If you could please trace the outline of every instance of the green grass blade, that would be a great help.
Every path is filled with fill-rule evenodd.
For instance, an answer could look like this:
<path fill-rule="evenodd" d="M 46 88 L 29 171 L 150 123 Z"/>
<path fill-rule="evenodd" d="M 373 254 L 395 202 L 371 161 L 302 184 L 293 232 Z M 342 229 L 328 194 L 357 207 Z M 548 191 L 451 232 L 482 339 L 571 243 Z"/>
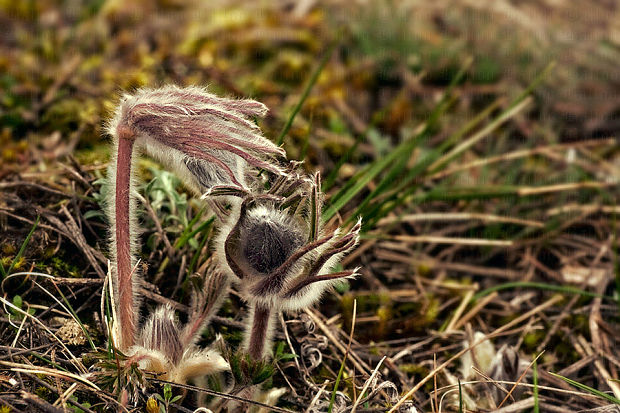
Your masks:
<path fill-rule="evenodd" d="M 67 369 L 51 360 L 50 360 L 45 357 L 40 355 L 33 351 L 28 353 L 31 355 L 40 360 L 50 365 L 54 368 L 65 372 L 70 372 Z"/>
<path fill-rule="evenodd" d="M 215 216 L 213 216 L 199 225 L 196 229 L 192 230 L 191 229 L 198 218 L 202 213 L 202 209 L 201 212 L 190 222 L 181 235 L 175 242 L 173 246 L 177 250 L 181 248 L 192 238 L 197 234 L 201 232 L 206 228 L 210 226 L 215 220 Z M 170 257 L 166 256 L 160 265 L 156 273 L 157 275 L 156 277 L 164 271 L 167 267 L 170 261 Z"/>
<path fill-rule="evenodd" d="M 375 222 L 386 215 L 395 208 L 405 203 L 407 198 L 417 190 L 418 185 L 411 186 L 411 181 L 421 175 L 423 171 L 428 170 L 429 174 L 436 173 L 465 151 L 468 148 L 503 124 L 527 105 L 529 101 L 522 99 L 522 104 L 515 106 L 511 105 L 508 109 L 501 114 L 486 127 L 462 144 L 458 146 L 438 160 L 439 156 L 444 145 L 439 149 L 432 151 L 424 158 L 414 166 L 410 172 L 392 192 L 397 195 L 394 202 L 387 208 L 380 209 L 375 207 L 372 214 Z M 518 190 L 516 187 L 507 187 L 502 189 L 499 195 L 503 196 L 511 194 L 516 195 Z M 476 194 L 480 189 L 476 188 L 473 194 L 468 191 L 475 188 L 467 188 L 468 195 Z M 437 193 L 445 194 L 444 190 Z M 463 136 L 457 133 L 457 137 Z M 395 199 L 392 195 L 391 199 Z M 377 211 L 381 211 L 380 215 Z"/>
<path fill-rule="evenodd" d="M 32 236 L 38 225 L 40 218 L 38 215 L 31 229 L 26 238 L 22 244 L 17 254 L 12 261 L 11 265 L 9 266 L 8 270 L 5 271 L 3 267 L 0 265 L 1 270 L 3 279 L 6 275 L 10 275 L 14 267 L 22 256 Z"/>
<path fill-rule="evenodd" d="M 307 154 L 307 153 L 309 146 L 311 131 L 311 127 L 313 123 L 314 117 L 314 111 L 311 111 L 309 119 L 309 125 L 307 133 L 305 135 L 300 152 L 299 160 L 304 161 L 305 161 Z"/>
<path fill-rule="evenodd" d="M 385 179 L 380 182 L 378 189 L 381 191 L 400 173 L 410 154 L 421 141 L 427 137 L 427 127 L 425 127 L 422 132 L 403 142 L 396 148 L 386 156 L 373 162 L 369 167 L 350 179 L 351 185 L 344 188 L 332 198 L 332 202 L 323 214 L 323 220 L 327 221 L 331 218 L 354 197 L 367 186 L 366 185 L 391 165 L 395 165 L 387 175 L 391 180 Z M 380 192 L 376 189 L 367 198 L 360 207 L 364 206 Z M 352 215 L 357 216 L 358 212 Z"/>
<path fill-rule="evenodd" d="M 518 105 L 524 99 L 534 91 L 540 84 L 551 72 L 555 68 L 556 62 L 552 60 L 543 70 L 540 74 L 535 77 L 534 79 L 526 88 L 517 98 L 513 100 L 508 109 L 512 108 L 514 106 Z"/>
<path fill-rule="evenodd" d="M 357 179 L 351 178 L 352 186 L 345 192 L 336 196 L 332 203 L 323 213 L 323 220 L 327 221 L 331 218 L 368 184 L 373 179 L 381 172 L 398 158 L 401 151 L 395 150 L 385 157 L 372 164 L 365 174 Z M 407 147 L 403 147 L 402 149 L 407 149 Z"/>
<path fill-rule="evenodd" d="M 365 133 L 357 136 L 355 142 L 347 152 L 342 156 L 340 158 L 334 168 L 329 174 L 323 182 L 322 187 L 322 192 L 327 192 L 334 184 L 338 176 L 339 171 L 344 164 L 350 159 L 357 149 L 365 137 Z M 352 181 L 352 179 L 348 181 L 348 183 Z"/>
<path fill-rule="evenodd" d="M 181 286 L 180 297 L 180 301 L 183 302 L 187 294 L 188 287 L 190 282 L 190 278 L 198 264 L 198 261 L 201 256 L 201 252 L 209 240 L 211 227 L 206 227 L 202 234 L 202 237 L 200 241 L 197 249 L 191 260 L 187 270 L 187 274 Z"/>
<path fill-rule="evenodd" d="M 299 100 L 290 115 L 276 140 L 276 145 L 281 145 L 290 129 L 296 116 L 301 109 L 310 92 L 317 81 L 319 76 L 332 54 L 337 44 L 336 41 L 330 45 L 327 51 L 321 59 L 318 65 L 315 69 L 305 87 Z"/>
<path fill-rule="evenodd" d="M 192 258 L 188 267 L 187 273 L 190 275 L 193 273 L 199 259 L 201 255 L 200 253 L 206 244 L 209 239 L 210 231 L 210 227 L 207 227 L 203 233 L 202 237 L 200 241 L 196 252 Z"/>
<path fill-rule="evenodd" d="M 112 342 L 111 335 L 111 328 L 113 320 L 113 312 L 111 298 L 111 292 L 112 284 L 109 276 L 104 279 L 104 285 L 102 289 L 102 297 L 104 308 L 105 315 L 106 330 L 109 334 L 106 346 L 106 354 L 108 359 L 113 359 L 115 356 L 115 350 Z"/>
<path fill-rule="evenodd" d="M 586 391 L 591 394 L 598 396 L 612 403 L 620 405 L 620 399 L 617 398 L 578 382 L 553 372 L 548 372 L 552 375 L 566 382 L 571 385 L 580 389 Z"/>
<path fill-rule="evenodd" d="M 195 229 L 185 234 L 178 238 L 174 245 L 175 249 L 181 248 L 192 238 L 197 234 L 200 233 L 207 228 L 211 226 L 215 219 L 213 215 L 212 217 L 202 223 Z"/>
<path fill-rule="evenodd" d="M 436 186 L 428 192 L 414 195 L 420 185 L 410 185 L 407 187 L 398 187 L 390 192 L 390 194 L 381 203 L 377 203 L 365 216 L 370 218 L 367 223 L 367 227 L 372 227 L 377 221 L 402 204 L 417 204 L 430 201 L 450 201 L 481 200 L 497 198 L 507 198 L 516 197 L 519 191 L 519 187 L 506 185 L 502 186 L 488 186 L 483 188 L 475 187 L 455 187 L 449 188 L 442 186 Z"/>
<path fill-rule="evenodd" d="M 193 236 L 188 236 L 188 234 L 192 232 L 192 229 L 194 226 L 196 224 L 203 214 L 205 210 L 205 208 L 201 208 L 198 213 L 197 213 L 183 230 L 176 242 L 175 241 L 175 248 L 179 248 L 176 244 L 178 242 L 183 238 L 185 243 L 186 242 Z"/>
<path fill-rule="evenodd" d="M 337 391 L 344 371 L 347 355 L 348 354 L 345 354 L 338 373 L 334 386 L 331 396 L 330 401 L 328 408 L 328 413 L 331 413 L 333 408 L 333 404 L 334 404 Z"/>
<path fill-rule="evenodd" d="M 406 167 L 408 156 L 402 156 L 395 159 L 393 163 L 393 166 L 375 188 L 359 205 L 354 213 L 351 215 L 350 219 L 355 219 L 360 215 L 364 216 L 363 211 L 368 204 L 382 193 L 386 191 L 391 183 L 400 175 Z"/>
<path fill-rule="evenodd" d="M 531 103 L 531 99 L 522 99 L 519 103 L 515 105 L 511 104 L 508 109 L 504 111 L 496 118 L 484 128 L 443 156 L 429 167 L 431 174 L 443 168 L 458 156 L 481 140 L 518 113 Z"/>
<path fill-rule="evenodd" d="M 485 187 L 453 187 L 437 186 L 428 192 L 414 196 L 412 200 L 417 203 L 421 202 L 436 201 L 455 201 L 484 200 L 498 198 L 508 198 L 518 196 L 519 190 L 519 186 L 505 185 L 488 185 Z M 396 198 L 400 204 L 409 196 L 413 195 L 413 191 L 405 191 L 402 196 Z"/>
<path fill-rule="evenodd" d="M 452 92 L 458 83 L 463 77 L 467 68 L 472 64 L 470 59 L 457 74 L 430 115 L 428 120 L 420 132 L 400 144 L 392 152 L 382 159 L 375 160 L 363 175 L 356 175 L 350 180 L 355 183 L 348 188 L 344 188 L 337 194 L 333 197 L 330 206 L 323 212 L 323 220 L 327 221 L 331 218 L 354 197 L 367 186 L 366 185 L 391 165 L 395 165 L 390 170 L 387 177 L 382 180 L 379 185 L 380 188 L 375 189 L 366 199 L 368 200 L 364 205 L 376 196 L 379 191 L 383 191 L 389 183 L 393 182 L 393 178 L 402 172 L 402 168 L 403 162 L 397 162 L 401 159 L 405 160 L 409 158 L 411 153 L 420 143 L 424 139 L 428 137 L 429 131 L 449 105 Z M 357 216 L 358 212 L 352 215 Z"/>
<path fill-rule="evenodd" d="M 397 159 L 395 160 L 394 165 L 373 191 L 369 194 L 359 206 L 351 218 L 352 219 L 360 215 L 367 217 L 363 212 L 366 206 L 377 197 L 388 190 L 390 186 L 395 182 L 396 178 L 404 172 L 412 151 L 421 143 L 430 136 L 429 130 L 434 126 L 451 102 L 447 102 L 443 105 L 438 105 L 436 109 L 431 116 L 423 129 L 409 144 L 405 146 L 406 150 L 402 150 Z M 419 162 L 407 175 L 404 181 L 409 182 L 423 170 L 425 162 Z M 424 159 L 428 158 L 425 155 Z"/>
<path fill-rule="evenodd" d="M 372 226 L 380 219 L 397 207 L 405 203 L 411 195 L 417 191 L 419 185 L 411 185 L 412 181 L 419 177 L 426 171 L 430 174 L 438 172 L 470 147 L 503 124 L 529 104 L 528 96 L 549 74 L 554 65 L 550 64 L 535 78 L 521 94 L 514 99 L 506 109 L 487 126 L 467 140 L 439 158 L 442 153 L 450 146 L 459 140 L 467 131 L 471 129 L 485 117 L 479 115 L 460 131 L 446 140 L 439 148 L 432 150 L 414 166 L 396 187 L 392 188 L 389 195 L 383 198 L 383 202 L 369 210 L 364 211 L 359 207 L 354 216 L 363 215 L 367 222 L 366 227 Z M 501 189 L 500 196 L 510 195 L 510 191 L 516 193 L 516 187 Z M 480 113 L 485 115 L 491 112 L 494 105 L 500 103 L 497 102 Z M 368 197 L 360 207 L 366 207 L 372 197 Z"/>

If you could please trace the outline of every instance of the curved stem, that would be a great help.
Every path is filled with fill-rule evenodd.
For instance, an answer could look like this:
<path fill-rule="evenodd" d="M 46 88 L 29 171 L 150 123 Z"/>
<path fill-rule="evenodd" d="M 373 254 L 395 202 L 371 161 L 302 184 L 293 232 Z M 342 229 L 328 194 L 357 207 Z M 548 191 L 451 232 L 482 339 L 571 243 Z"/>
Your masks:
<path fill-rule="evenodd" d="M 121 135 L 118 141 L 115 198 L 115 216 L 116 262 L 118 297 L 118 312 L 120 335 L 120 342 L 116 345 L 122 350 L 126 350 L 134 344 L 135 333 L 136 329 L 133 287 L 133 275 L 131 255 L 130 224 L 130 201 L 131 179 L 131 167 L 134 141 L 133 137 Z"/>

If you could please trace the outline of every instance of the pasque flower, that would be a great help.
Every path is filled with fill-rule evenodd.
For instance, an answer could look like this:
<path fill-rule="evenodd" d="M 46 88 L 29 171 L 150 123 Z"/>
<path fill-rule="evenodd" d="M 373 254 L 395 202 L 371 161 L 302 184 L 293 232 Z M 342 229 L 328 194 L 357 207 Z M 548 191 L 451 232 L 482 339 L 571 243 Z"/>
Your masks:
<path fill-rule="evenodd" d="M 360 226 L 359 221 L 348 231 L 343 234 L 340 229 L 331 231 L 324 228 L 321 220 L 322 198 L 319 173 L 311 180 L 290 170 L 286 175 L 278 177 L 268 190 L 258 194 L 239 192 L 242 202 L 235 205 L 219 236 L 217 258 L 221 263 L 238 281 L 241 294 L 251 307 L 245 343 L 245 347 L 253 358 L 260 359 L 265 355 L 270 336 L 271 324 L 277 312 L 303 309 L 311 305 L 339 279 L 356 276 L 357 269 L 332 273 L 330 272 L 345 254 L 353 249 L 358 242 Z M 230 194 L 223 188 L 216 187 L 206 196 L 213 196 L 219 193 Z"/>
<path fill-rule="evenodd" d="M 115 307 L 117 316 L 112 331 L 113 341 L 118 348 L 125 351 L 135 344 L 139 310 L 135 284 L 139 281 L 135 255 L 137 244 L 135 213 L 135 199 L 133 195 L 132 172 L 136 148 L 157 159 L 166 167 L 174 171 L 191 190 L 201 194 L 216 185 L 226 185 L 241 188 L 246 188 L 246 176 L 253 167 L 276 173 L 281 172 L 273 158 L 283 156 L 283 150 L 261 136 L 259 129 L 250 118 L 256 116 L 263 116 L 267 110 L 263 104 L 250 100 L 236 100 L 217 97 L 198 87 L 181 88 L 174 86 L 168 86 L 158 89 L 144 89 L 123 97 L 108 130 L 114 139 L 114 154 L 108 177 L 112 187 L 109 199 L 108 214 L 111 225 L 113 286 L 116 300 Z"/>
<path fill-rule="evenodd" d="M 267 109 L 261 103 L 249 100 L 234 100 L 217 97 L 200 88 L 181 88 L 171 86 L 158 89 L 146 89 L 123 97 L 109 128 L 114 140 L 114 156 L 109 171 L 112 188 L 108 210 L 111 225 L 114 316 L 111 338 L 115 346 L 143 369 L 157 373 L 169 380 L 183 382 L 191 378 L 227 368 L 226 362 L 215 351 L 199 349 L 195 344 L 200 331 L 218 307 L 230 276 L 238 281 L 241 294 L 251 307 L 244 347 L 252 359 L 259 361 L 266 356 L 273 321 L 278 312 L 298 310 L 313 305 L 337 280 L 355 276 L 358 269 L 332 272 L 337 263 L 358 244 L 360 225 L 359 220 L 351 229 L 327 228 L 321 219 L 323 195 L 320 190 L 320 174 L 308 177 L 298 172 L 297 163 L 291 162 L 286 170 L 280 168 L 283 150 L 263 137 L 251 118 L 264 115 Z M 136 257 L 137 237 L 132 173 L 137 151 L 148 154 L 170 169 L 192 190 L 212 203 L 223 222 L 216 243 L 218 268 L 210 267 L 208 281 L 193 300 L 188 324 L 180 328 L 171 308 L 161 307 L 148 316 L 146 322 L 138 329 L 138 301 L 135 284 L 139 282 Z M 271 179 L 269 189 L 263 189 L 264 177 Z M 229 209 L 222 208 L 223 200 L 229 204 Z"/>

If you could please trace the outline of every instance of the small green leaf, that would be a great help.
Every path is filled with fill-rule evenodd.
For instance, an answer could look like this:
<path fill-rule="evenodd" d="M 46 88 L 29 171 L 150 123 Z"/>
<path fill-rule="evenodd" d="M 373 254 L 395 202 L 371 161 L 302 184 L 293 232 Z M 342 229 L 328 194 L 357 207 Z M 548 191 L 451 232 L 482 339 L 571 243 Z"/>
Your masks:
<path fill-rule="evenodd" d="M 267 364 L 262 367 L 252 378 L 252 384 L 259 384 L 263 382 L 269 378 L 274 374 L 274 368 L 271 364 Z"/>
<path fill-rule="evenodd" d="M 276 140 L 276 145 L 281 145 L 284 141 L 286 135 L 290 129 L 296 116 L 301 109 L 305 101 L 317 80 L 318 80 L 319 76 L 332 54 L 337 44 L 335 41 L 330 46 L 319 62 L 309 79 L 296 105 L 290 115 Z"/>
<path fill-rule="evenodd" d="M 300 356 L 290 353 L 284 353 L 280 355 L 278 359 L 280 361 L 284 361 L 294 359 Z"/>
<path fill-rule="evenodd" d="M 23 301 L 20 295 L 15 295 L 13 298 L 12 302 L 13 304 L 14 305 L 20 309 L 22 309 Z"/>
<path fill-rule="evenodd" d="M 168 384 L 167 383 L 164 387 L 164 396 L 165 400 L 170 400 L 170 399 L 172 396 L 172 390 L 170 385 Z"/>
<path fill-rule="evenodd" d="M 279 359 L 280 357 L 283 353 L 285 344 L 283 341 L 279 341 L 277 345 L 274 357 L 274 359 Z"/>
<path fill-rule="evenodd" d="M 103 220 L 105 219 L 105 215 L 103 211 L 99 210 L 89 210 L 83 214 L 84 219 L 88 220 L 92 218 L 100 218 Z"/>

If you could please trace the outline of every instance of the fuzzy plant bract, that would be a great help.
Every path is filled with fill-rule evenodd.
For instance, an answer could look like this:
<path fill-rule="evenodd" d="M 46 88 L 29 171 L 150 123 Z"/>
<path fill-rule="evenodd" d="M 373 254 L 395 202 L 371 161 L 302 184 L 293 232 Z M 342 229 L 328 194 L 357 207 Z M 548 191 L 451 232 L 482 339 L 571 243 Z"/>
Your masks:
<path fill-rule="evenodd" d="M 211 266 L 201 287 L 193 292 L 189 321 L 182 328 L 176 317 L 173 309 L 167 305 L 161 306 L 151 313 L 142 326 L 135 345 L 128 350 L 129 362 L 137 362 L 141 369 L 158 374 L 159 378 L 185 384 L 190 379 L 230 369 L 228 364 L 216 350 L 208 348 L 203 350 L 196 345 L 201 333 L 211 318 L 219 308 L 229 286 L 229 278 L 224 274 Z"/>

